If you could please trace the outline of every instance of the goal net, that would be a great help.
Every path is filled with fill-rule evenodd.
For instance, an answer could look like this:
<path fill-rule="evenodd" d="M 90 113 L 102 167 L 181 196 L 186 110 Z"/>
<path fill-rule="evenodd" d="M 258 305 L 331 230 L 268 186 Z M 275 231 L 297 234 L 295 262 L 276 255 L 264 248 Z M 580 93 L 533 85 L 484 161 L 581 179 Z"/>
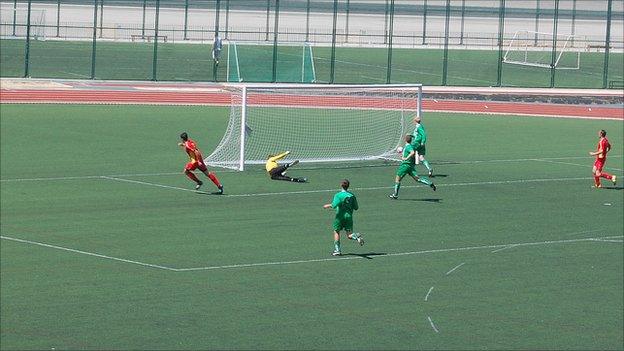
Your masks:
<path fill-rule="evenodd" d="M 11 6 L 2 6 L 0 9 L 1 14 L 0 19 L 0 37 L 5 38 L 25 38 L 27 34 L 28 25 L 28 10 L 25 8 L 14 8 Z M 46 40 L 46 9 L 31 9 L 30 16 L 30 38 L 38 40 Z"/>
<path fill-rule="evenodd" d="M 231 93 L 231 106 L 228 127 L 221 141 L 214 151 L 205 159 L 206 163 L 215 166 L 243 170 L 245 165 L 265 163 L 269 155 L 291 150 L 290 159 L 302 162 L 331 162 L 396 158 L 396 148 L 404 143 L 403 136 L 410 131 L 412 117 L 421 114 L 422 85 L 277 85 L 232 86 L 227 88 Z"/>
<path fill-rule="evenodd" d="M 574 50 L 573 45 L 575 36 L 567 34 L 558 34 L 555 39 L 553 33 L 543 33 L 523 30 L 515 32 L 513 37 L 510 41 L 503 57 L 503 63 L 545 68 L 550 68 L 553 63 L 553 54 L 555 55 L 554 60 L 554 69 L 580 69 L 580 51 Z"/>
<path fill-rule="evenodd" d="M 273 82 L 273 71 L 274 49 L 273 45 L 249 43 L 240 43 L 233 41 L 226 42 L 227 50 L 227 82 Z M 292 45 L 282 43 L 278 45 L 275 60 L 275 81 L 285 83 L 316 83 L 313 48 L 309 43 L 299 43 Z"/>

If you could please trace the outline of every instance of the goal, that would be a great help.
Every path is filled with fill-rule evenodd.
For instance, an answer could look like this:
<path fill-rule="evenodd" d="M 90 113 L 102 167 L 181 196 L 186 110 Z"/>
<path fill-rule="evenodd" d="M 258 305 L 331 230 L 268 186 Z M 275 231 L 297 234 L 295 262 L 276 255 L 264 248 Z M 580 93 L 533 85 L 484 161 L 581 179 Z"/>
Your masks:
<path fill-rule="evenodd" d="M 349 85 L 275 84 L 271 85 L 242 85 L 225 87 L 231 94 L 230 118 L 226 132 L 218 146 L 204 161 L 209 165 L 240 170 L 244 170 L 246 165 L 265 163 L 268 155 L 291 150 L 290 158 L 302 162 L 332 162 L 396 158 L 396 148 L 404 143 L 403 136 L 410 131 L 412 117 L 422 114 L 422 85 Z"/>
<path fill-rule="evenodd" d="M 309 43 L 280 43 L 277 47 L 276 57 L 274 57 L 274 47 L 265 43 L 240 43 L 233 41 L 226 41 L 227 53 L 227 82 L 273 82 L 273 60 L 276 59 L 276 81 L 284 83 L 316 83 L 313 48 Z"/>
<path fill-rule="evenodd" d="M 580 51 L 574 50 L 573 45 L 575 39 L 575 35 L 563 34 L 558 34 L 555 41 L 553 33 L 545 33 L 523 30 L 521 31 L 516 31 L 507 48 L 503 57 L 502 63 L 544 68 L 551 68 L 552 63 L 553 47 L 555 58 L 553 67 L 556 69 L 580 69 Z"/>
<path fill-rule="evenodd" d="M 15 8 L 11 6 L 3 6 L 0 8 L 2 15 L 0 18 L 0 37 L 5 38 L 25 38 L 27 33 L 28 15 L 28 10 L 24 8 Z M 30 35 L 31 39 L 40 40 L 46 40 L 46 9 L 31 9 L 30 16 Z"/>

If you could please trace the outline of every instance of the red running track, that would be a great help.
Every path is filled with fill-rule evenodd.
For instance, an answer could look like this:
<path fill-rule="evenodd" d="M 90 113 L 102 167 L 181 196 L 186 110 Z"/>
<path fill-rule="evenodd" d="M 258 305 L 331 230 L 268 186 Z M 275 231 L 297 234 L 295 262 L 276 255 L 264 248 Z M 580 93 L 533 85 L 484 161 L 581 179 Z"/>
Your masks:
<path fill-rule="evenodd" d="M 135 104 L 196 105 L 230 105 L 230 94 L 221 92 L 156 91 L 92 90 L 66 89 L 48 90 L 22 89 L 14 90 L 2 89 L 0 93 L 0 103 L 70 103 L 93 104 Z M 523 115 L 557 117 L 590 118 L 624 120 L 624 109 L 620 107 L 588 106 L 576 105 L 505 102 L 449 100 L 423 100 L 423 110 L 462 113 L 478 113 Z M 381 99 L 372 98 L 364 99 L 355 99 L 323 97 L 309 97 L 305 99 L 291 99 L 287 96 L 263 95 L 251 95 L 250 100 L 255 105 L 304 106 L 316 106 L 338 108 L 356 107 L 361 108 L 380 108 Z M 383 99 L 383 106 L 394 105 L 387 99 Z"/>

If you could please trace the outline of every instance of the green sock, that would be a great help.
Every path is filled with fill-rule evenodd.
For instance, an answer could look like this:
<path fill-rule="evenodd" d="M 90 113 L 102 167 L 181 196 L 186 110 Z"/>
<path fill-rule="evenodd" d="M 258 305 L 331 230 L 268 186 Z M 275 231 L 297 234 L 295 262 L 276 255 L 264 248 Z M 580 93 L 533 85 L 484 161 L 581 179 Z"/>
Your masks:
<path fill-rule="evenodd" d="M 431 185 L 432 183 L 428 178 L 420 177 L 418 178 L 418 182 L 420 182 L 427 185 Z"/>
<path fill-rule="evenodd" d="M 422 163 L 430 172 L 432 168 L 431 167 L 428 161 L 427 160 L 423 160 Z"/>
<path fill-rule="evenodd" d="M 399 191 L 401 183 L 395 183 L 394 188 L 394 194 L 397 195 L 399 194 Z"/>
<path fill-rule="evenodd" d="M 338 241 L 334 241 L 335 251 L 339 252 L 341 251 L 341 247 L 339 239 Z"/>
<path fill-rule="evenodd" d="M 359 233 L 352 233 L 351 238 L 349 239 L 353 240 L 357 241 L 357 240 L 360 235 Z"/>

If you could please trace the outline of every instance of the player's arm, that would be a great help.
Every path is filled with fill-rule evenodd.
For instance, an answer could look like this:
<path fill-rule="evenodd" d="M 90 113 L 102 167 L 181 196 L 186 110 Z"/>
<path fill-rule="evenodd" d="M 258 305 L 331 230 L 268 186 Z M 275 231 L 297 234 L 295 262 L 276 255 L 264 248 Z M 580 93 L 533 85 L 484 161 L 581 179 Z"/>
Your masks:
<path fill-rule="evenodd" d="M 402 160 L 407 160 L 411 158 L 415 157 L 415 150 L 412 149 L 409 154 L 405 157 L 402 157 Z"/>
<path fill-rule="evenodd" d="M 323 208 L 327 209 L 328 208 L 335 208 L 340 205 L 341 201 L 340 197 L 336 194 L 333 199 L 332 203 L 324 205 Z"/>
<path fill-rule="evenodd" d="M 354 195 L 352 198 L 352 206 L 353 210 L 358 210 L 359 208 L 358 201 L 357 203 L 357 199 Z"/>
<path fill-rule="evenodd" d="M 269 162 L 275 162 L 282 159 L 283 158 L 289 154 L 290 154 L 290 151 L 287 151 L 280 154 L 274 156 L 268 159 Z"/>
<path fill-rule="evenodd" d="M 599 144 L 598 149 L 594 152 L 589 152 L 589 153 L 591 156 L 595 156 L 601 154 L 602 154 L 603 150 L 602 148 L 602 144 Z"/>

